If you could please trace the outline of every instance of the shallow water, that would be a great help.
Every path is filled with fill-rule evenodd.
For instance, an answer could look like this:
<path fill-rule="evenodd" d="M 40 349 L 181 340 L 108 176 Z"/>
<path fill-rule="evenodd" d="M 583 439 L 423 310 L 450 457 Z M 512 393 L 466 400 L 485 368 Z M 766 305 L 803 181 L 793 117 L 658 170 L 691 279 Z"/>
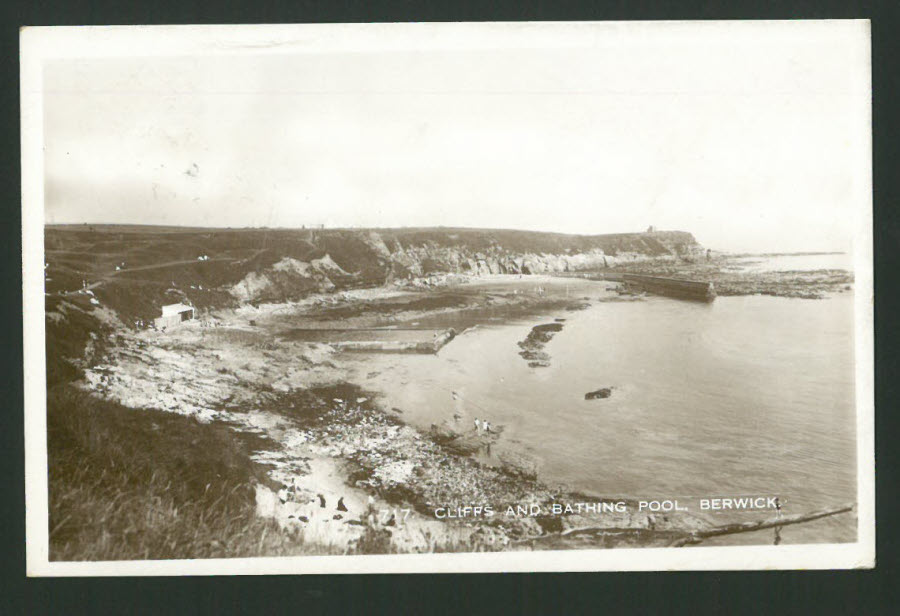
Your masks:
<path fill-rule="evenodd" d="M 832 254 L 818 254 L 806 255 L 802 254 L 790 255 L 781 255 L 768 257 L 754 256 L 741 257 L 733 260 L 732 264 L 739 267 L 740 271 L 755 272 L 796 271 L 805 271 L 825 269 L 831 269 L 852 270 L 853 258 L 849 253 L 834 253 Z"/>
<path fill-rule="evenodd" d="M 852 293 L 818 301 L 769 297 L 720 297 L 712 305 L 655 297 L 639 302 L 595 303 L 585 311 L 563 311 L 501 324 L 489 323 L 465 332 L 435 356 L 386 356 L 374 354 L 357 359 L 372 376 L 363 385 L 381 391 L 387 404 L 404 410 L 403 419 L 424 428 L 446 420 L 468 430 L 477 416 L 505 429 L 492 457 L 507 447 L 526 452 L 539 462 L 541 479 L 593 494 L 653 499 L 678 499 L 696 511 L 699 498 L 744 495 L 778 495 L 788 514 L 855 501 L 855 425 L 853 371 L 853 310 Z M 846 515 L 784 529 L 784 543 L 854 540 L 855 518 Z M 564 328 L 544 347 L 552 362 L 547 368 L 530 368 L 517 347 L 534 325 L 557 317 L 566 318 Z M 759 519 L 762 513 L 730 512 L 712 516 L 714 523 Z M 772 531 L 744 535 L 719 542 L 772 542 Z M 610 399 L 585 401 L 584 393 L 608 386 L 615 388 Z M 599 291 L 607 284 L 587 282 Z"/>

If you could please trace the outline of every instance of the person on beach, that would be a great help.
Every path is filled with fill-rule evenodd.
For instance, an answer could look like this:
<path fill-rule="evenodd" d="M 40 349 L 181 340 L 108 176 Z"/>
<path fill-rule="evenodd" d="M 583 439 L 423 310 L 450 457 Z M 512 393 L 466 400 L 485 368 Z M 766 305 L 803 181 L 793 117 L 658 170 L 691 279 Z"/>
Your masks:
<path fill-rule="evenodd" d="M 490 433 L 491 429 L 490 428 L 490 424 L 489 422 L 485 420 L 483 423 L 483 427 L 484 431 Z"/>
<path fill-rule="evenodd" d="M 475 418 L 474 421 L 475 430 L 478 431 L 480 430 L 482 426 L 481 421 L 477 418 Z"/>

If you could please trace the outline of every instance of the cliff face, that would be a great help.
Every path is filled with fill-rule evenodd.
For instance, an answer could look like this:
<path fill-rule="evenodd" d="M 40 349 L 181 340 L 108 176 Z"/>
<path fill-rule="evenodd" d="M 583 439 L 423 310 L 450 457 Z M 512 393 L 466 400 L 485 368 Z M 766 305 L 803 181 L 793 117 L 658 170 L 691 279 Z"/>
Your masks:
<path fill-rule="evenodd" d="M 110 308 L 124 323 L 152 320 L 164 304 L 187 302 L 200 309 L 259 302 L 279 302 L 299 299 L 312 293 L 389 284 L 424 284 L 437 274 L 533 274 L 606 268 L 620 263 L 657 259 L 693 259 L 704 252 L 691 234 L 678 231 L 588 236 L 520 231 L 441 228 L 413 229 L 293 229 L 196 229 L 108 226 L 48 227 L 45 232 L 46 261 L 45 288 L 48 296 L 66 301 Z M 91 292 L 80 291 L 85 283 Z"/>
<path fill-rule="evenodd" d="M 231 288 L 230 293 L 240 301 L 273 301 L 297 298 L 312 291 L 327 292 L 340 287 L 402 283 L 441 274 L 533 274 L 603 269 L 620 263 L 656 259 L 692 259 L 703 254 L 703 249 L 690 233 L 677 231 L 597 236 L 576 236 L 510 231 L 440 230 L 396 230 L 353 232 L 354 254 L 345 255 L 332 237 L 320 242 L 331 247 L 339 259 L 344 257 L 344 267 L 329 254 L 308 262 L 286 258 L 261 271 L 253 271 Z"/>

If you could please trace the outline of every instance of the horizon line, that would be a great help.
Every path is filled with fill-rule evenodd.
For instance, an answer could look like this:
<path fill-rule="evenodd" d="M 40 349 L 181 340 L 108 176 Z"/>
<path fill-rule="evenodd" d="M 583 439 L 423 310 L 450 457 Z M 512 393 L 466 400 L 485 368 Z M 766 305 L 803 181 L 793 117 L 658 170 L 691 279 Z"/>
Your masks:
<path fill-rule="evenodd" d="M 119 223 L 97 222 L 45 222 L 44 227 L 82 227 L 87 226 L 126 227 L 168 228 L 189 230 L 194 229 L 227 230 L 386 230 L 409 229 L 438 229 L 484 231 L 506 231 L 578 236 L 641 234 L 666 232 L 689 233 L 693 236 L 692 232 L 679 229 L 655 229 L 651 232 L 646 230 L 632 231 L 622 231 L 595 233 L 576 233 L 560 231 L 515 228 L 505 227 L 485 227 L 458 225 L 451 226 L 445 225 L 378 226 L 327 226 L 320 224 L 313 224 L 299 227 L 293 226 L 221 226 L 211 225 L 207 226 L 153 223 Z"/>

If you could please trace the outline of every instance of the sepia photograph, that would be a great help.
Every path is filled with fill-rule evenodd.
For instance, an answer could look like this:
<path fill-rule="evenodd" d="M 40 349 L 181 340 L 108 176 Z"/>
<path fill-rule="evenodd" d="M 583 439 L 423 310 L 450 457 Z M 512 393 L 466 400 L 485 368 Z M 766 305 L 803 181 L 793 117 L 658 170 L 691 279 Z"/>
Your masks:
<path fill-rule="evenodd" d="M 26 28 L 21 33 L 27 549 L 29 576 L 821 568 L 874 567 L 873 338 L 870 34 L 867 20 L 832 21 L 493 23 Z"/>

